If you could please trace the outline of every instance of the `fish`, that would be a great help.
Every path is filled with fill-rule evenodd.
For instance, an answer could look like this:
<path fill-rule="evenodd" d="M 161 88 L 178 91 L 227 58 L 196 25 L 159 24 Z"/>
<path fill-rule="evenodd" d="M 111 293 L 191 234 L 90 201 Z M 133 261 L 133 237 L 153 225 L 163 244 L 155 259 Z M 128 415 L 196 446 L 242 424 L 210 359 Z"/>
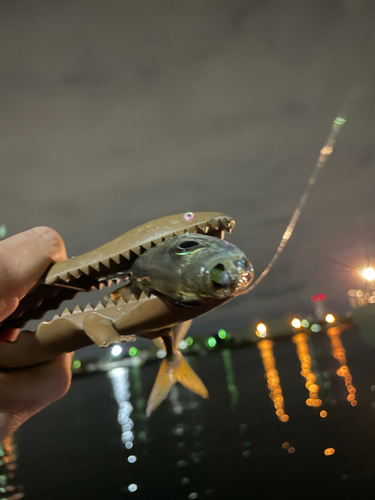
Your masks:
<path fill-rule="evenodd" d="M 183 235 L 170 238 L 159 244 L 137 258 L 132 267 L 123 279 L 132 287 L 132 283 L 145 293 L 159 295 L 177 305 L 188 306 L 200 305 L 211 299 L 229 299 L 246 292 L 254 276 L 254 269 L 242 251 L 234 245 L 224 240 L 212 236 L 187 233 Z M 126 288 L 126 286 L 110 295 L 112 299 L 117 299 Z"/>
<path fill-rule="evenodd" d="M 137 287 L 144 292 L 161 298 L 181 307 L 194 307 L 202 305 L 214 299 L 227 300 L 246 292 L 254 276 L 254 269 L 243 252 L 236 246 L 224 240 L 212 236 L 186 233 L 166 240 L 138 257 L 124 279 L 127 284 L 111 294 L 111 300 L 117 300 L 128 293 L 127 288 Z M 148 401 L 146 412 L 148 416 L 156 409 L 167 396 L 172 386 L 178 382 L 204 398 L 208 398 L 208 392 L 204 384 L 185 359 L 179 348 L 179 344 L 186 335 L 192 321 L 177 324 L 156 334 L 160 336 L 155 340 L 158 346 L 164 346 L 166 355 L 162 362 Z"/>

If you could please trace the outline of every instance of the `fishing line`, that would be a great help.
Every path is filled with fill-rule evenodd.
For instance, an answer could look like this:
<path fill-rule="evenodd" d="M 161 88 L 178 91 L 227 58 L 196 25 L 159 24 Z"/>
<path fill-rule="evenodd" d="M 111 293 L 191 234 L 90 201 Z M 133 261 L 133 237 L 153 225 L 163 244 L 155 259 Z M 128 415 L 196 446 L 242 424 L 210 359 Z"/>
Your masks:
<path fill-rule="evenodd" d="M 268 274 L 283 251 L 292 234 L 303 209 L 320 172 L 326 164 L 332 152 L 339 134 L 347 120 L 347 114 L 349 110 L 351 102 L 354 96 L 355 92 L 351 91 L 348 96 L 342 110 L 333 121 L 329 135 L 321 151 L 316 164 L 311 175 L 306 188 L 300 199 L 280 242 L 278 248 L 267 266 L 264 270 L 251 286 L 248 288 L 247 292 L 253 290 L 264 278 Z"/>

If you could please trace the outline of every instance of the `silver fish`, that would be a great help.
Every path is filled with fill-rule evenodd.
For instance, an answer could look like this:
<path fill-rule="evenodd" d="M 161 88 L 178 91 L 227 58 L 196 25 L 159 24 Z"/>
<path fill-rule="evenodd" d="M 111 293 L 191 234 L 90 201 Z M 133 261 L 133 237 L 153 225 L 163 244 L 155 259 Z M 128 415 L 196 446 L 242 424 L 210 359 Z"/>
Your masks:
<path fill-rule="evenodd" d="M 211 299 L 227 299 L 246 292 L 254 276 L 254 269 L 242 251 L 234 245 L 226 241 L 211 236 L 186 233 L 166 240 L 136 259 L 128 276 L 130 281 L 135 280 L 137 286 L 145 292 L 159 294 L 176 304 L 187 306 L 193 306 Z"/>

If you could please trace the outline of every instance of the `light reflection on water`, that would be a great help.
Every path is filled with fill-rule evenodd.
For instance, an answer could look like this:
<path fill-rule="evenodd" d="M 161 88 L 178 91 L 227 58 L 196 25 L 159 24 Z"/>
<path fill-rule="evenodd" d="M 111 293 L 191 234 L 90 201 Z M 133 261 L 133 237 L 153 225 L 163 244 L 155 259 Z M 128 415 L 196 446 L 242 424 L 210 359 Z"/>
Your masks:
<path fill-rule="evenodd" d="M 46 478 L 53 474 L 53 460 L 48 456 L 49 450 L 55 450 L 51 440 L 53 425 L 61 432 L 58 420 L 73 424 L 78 418 L 85 422 L 78 430 L 73 427 L 62 435 L 54 433 L 54 439 L 66 443 L 67 456 L 59 447 L 60 477 L 71 477 L 68 467 L 81 472 L 76 484 L 77 495 L 73 496 L 62 484 L 57 491 L 51 487 L 43 497 L 58 500 L 80 500 L 106 498 L 118 500 L 129 495 L 145 500 L 159 498 L 170 500 L 208 497 L 218 499 L 241 498 L 241 491 L 255 492 L 255 498 L 279 495 L 282 490 L 302 491 L 312 478 L 320 483 L 319 497 L 324 499 L 324 488 L 329 487 L 336 493 L 330 498 L 372 498 L 372 478 L 375 474 L 375 423 L 371 407 L 375 388 L 374 355 L 354 331 L 335 337 L 336 347 L 339 338 L 342 346 L 335 356 L 331 351 L 331 337 L 323 333 L 308 339 L 300 337 L 300 351 L 291 339 L 274 342 L 271 351 L 267 345 L 267 368 L 264 372 L 260 350 L 253 347 L 212 353 L 205 357 L 189 357 L 189 362 L 206 384 L 210 393 L 210 400 L 204 400 L 179 385 L 173 388 L 168 398 L 149 419 L 145 415 L 146 401 L 157 373 L 159 361 L 144 366 L 117 369 L 104 376 L 76 378 L 71 391 L 61 405 L 62 417 L 48 417 L 58 405 L 48 409 L 29 421 L 20 431 L 20 443 L 24 442 L 23 458 L 31 457 L 23 467 L 26 493 L 31 491 L 37 468 L 32 458 L 36 450 L 45 450 L 37 458 Z M 289 422 L 281 422 L 275 414 L 274 400 L 269 398 L 267 370 L 275 370 L 268 374 L 282 389 L 283 403 L 291 417 Z M 349 386 L 338 372 L 342 360 L 356 384 L 360 404 L 352 408 L 347 399 Z M 320 396 L 325 405 L 316 408 L 306 405 L 307 391 Z M 74 462 L 73 448 L 81 453 L 79 462 Z M 95 457 L 106 457 L 100 461 L 101 477 Z M 75 413 L 77 418 L 69 420 L 66 415 Z M 96 412 L 88 411 L 95 404 Z M 304 387 L 309 379 L 313 384 Z M 91 495 L 83 496 L 86 489 Z M 82 463 L 90 465 L 82 469 Z"/>

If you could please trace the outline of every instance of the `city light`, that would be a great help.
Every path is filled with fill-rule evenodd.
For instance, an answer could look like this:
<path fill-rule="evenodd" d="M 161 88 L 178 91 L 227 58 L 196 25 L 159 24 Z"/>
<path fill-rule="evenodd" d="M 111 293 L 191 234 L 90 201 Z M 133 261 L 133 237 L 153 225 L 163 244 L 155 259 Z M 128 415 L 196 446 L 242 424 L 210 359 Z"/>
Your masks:
<path fill-rule="evenodd" d="M 112 356 L 116 357 L 120 355 L 123 351 L 123 350 L 122 346 L 118 345 L 114 345 L 111 350 L 111 352 Z"/>
<path fill-rule="evenodd" d="M 136 347 L 131 347 L 129 350 L 129 356 L 131 356 L 132 357 L 137 355 L 138 351 Z"/>
<path fill-rule="evenodd" d="M 325 294 L 321 293 L 312 296 L 311 299 L 314 302 L 325 301 L 326 297 Z"/>
<path fill-rule="evenodd" d="M 320 330 L 321 332 L 321 328 L 319 324 L 315 324 L 311 325 L 311 331 L 313 331 L 315 333 L 319 332 Z"/>
<path fill-rule="evenodd" d="M 74 369 L 78 370 L 81 366 L 81 361 L 77 359 L 75 361 L 74 359 L 73 365 L 73 369 Z"/>
<path fill-rule="evenodd" d="M 256 332 L 255 332 L 258 337 L 260 337 L 264 338 L 267 334 L 267 328 L 265 324 L 261 323 L 259 323 L 256 327 Z"/>
<path fill-rule="evenodd" d="M 187 345 L 190 346 L 193 344 L 193 338 L 189 336 L 189 337 L 186 338 Z"/>
<path fill-rule="evenodd" d="M 324 455 L 326 456 L 330 456 L 334 454 L 335 453 L 335 449 L 333 448 L 328 448 L 324 450 Z"/>
<path fill-rule="evenodd" d="M 325 321 L 330 324 L 335 322 L 336 320 L 335 316 L 331 314 L 327 314 L 325 317 Z"/>
<path fill-rule="evenodd" d="M 292 327 L 297 329 L 301 328 L 301 322 L 298 318 L 294 318 L 291 322 Z"/>
<path fill-rule="evenodd" d="M 218 332 L 218 334 L 219 338 L 224 339 L 227 337 L 227 334 L 225 330 L 224 329 L 220 329 Z"/>
<path fill-rule="evenodd" d="M 368 281 L 373 281 L 375 278 L 375 271 L 373 268 L 369 267 L 369 268 L 364 269 L 362 273 L 363 278 L 367 280 Z"/>
<path fill-rule="evenodd" d="M 213 337 L 209 337 L 207 341 L 207 345 L 212 348 L 215 347 L 217 342 L 215 338 Z"/>
<path fill-rule="evenodd" d="M 309 325 L 310 324 L 308 320 L 307 319 L 303 319 L 301 323 L 304 328 L 307 328 Z"/>
<path fill-rule="evenodd" d="M 179 343 L 179 349 L 182 350 L 186 349 L 188 346 L 188 345 L 187 341 L 183 339 L 183 341 L 182 339 Z"/>

